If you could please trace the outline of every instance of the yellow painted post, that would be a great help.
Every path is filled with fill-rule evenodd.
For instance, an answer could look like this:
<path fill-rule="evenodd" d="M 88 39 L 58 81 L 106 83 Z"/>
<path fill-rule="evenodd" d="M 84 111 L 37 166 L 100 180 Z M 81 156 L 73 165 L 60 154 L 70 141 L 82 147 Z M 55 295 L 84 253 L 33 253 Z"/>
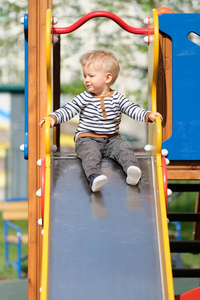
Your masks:
<path fill-rule="evenodd" d="M 164 255 L 166 274 L 168 300 L 174 300 L 174 293 L 172 273 L 171 260 L 169 242 L 169 238 L 167 222 L 167 215 L 166 210 L 164 189 L 162 169 L 161 155 L 162 141 L 162 131 L 161 120 L 158 116 L 156 119 L 156 128 L 154 126 L 153 130 L 156 129 L 156 136 L 153 132 L 151 128 L 149 131 L 150 134 L 149 139 L 151 140 L 150 144 L 152 144 L 152 152 L 156 157 L 156 164 L 158 183 L 158 188 L 160 204 L 161 220 L 162 231 L 163 243 Z M 153 9 L 150 17 L 153 18 L 153 24 L 154 32 L 153 43 L 150 44 L 150 52 L 149 59 L 153 59 L 153 62 L 149 62 L 150 68 L 150 78 L 149 82 L 150 88 L 150 95 L 151 108 L 152 112 L 157 112 L 157 80 L 159 57 L 159 23 L 157 10 Z M 155 142 L 154 135 L 157 138 Z"/>
<path fill-rule="evenodd" d="M 50 145 L 50 119 L 48 116 L 45 123 L 45 191 L 44 214 L 44 221 L 43 219 L 44 226 L 43 239 L 42 258 L 42 265 L 41 288 L 41 300 L 47 300 L 49 297 L 49 276 L 48 278 L 49 272 L 49 249 L 50 239 L 49 241 L 50 233 L 50 192 L 51 170 Z M 46 54 L 47 88 L 47 117 L 51 111 L 52 103 L 51 79 L 51 10 L 47 8 L 46 21 Z"/>

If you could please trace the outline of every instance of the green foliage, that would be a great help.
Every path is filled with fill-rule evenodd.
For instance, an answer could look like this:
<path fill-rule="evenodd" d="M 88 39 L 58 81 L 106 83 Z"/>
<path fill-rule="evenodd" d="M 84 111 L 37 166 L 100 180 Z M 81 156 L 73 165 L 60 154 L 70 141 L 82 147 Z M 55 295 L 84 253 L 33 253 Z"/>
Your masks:
<path fill-rule="evenodd" d="M 0 76 L 4 71 L 11 82 L 20 83 L 24 82 L 23 81 L 23 67 L 24 45 L 23 26 L 20 22 L 20 18 L 27 12 L 28 1 L 22 0 L 17 1 L 9 0 L 10 1 L 5 0 L 1 0 L 0 7 L 0 29 L 1 33 L 0 38 L 0 66 L 1 62 L 7 62 L 6 67 L 4 65 L 1 69 Z M 21 58 L 21 64 L 19 63 Z"/>
<path fill-rule="evenodd" d="M 147 54 L 148 50 L 147 46 L 143 44 L 144 45 L 137 44 L 138 50 L 142 53 L 143 53 Z"/>
<path fill-rule="evenodd" d="M 61 85 L 61 92 L 64 94 L 77 95 L 82 92 L 82 91 L 86 89 L 85 88 L 82 80 L 78 79 L 77 79 L 73 81 L 72 81 L 69 83 L 65 83 Z"/>
<path fill-rule="evenodd" d="M 141 3 L 141 7 L 144 12 L 148 14 L 152 9 L 153 7 L 154 9 L 154 5 L 151 5 L 153 4 L 151 3 L 155 1 L 148 1 L 150 0 L 146 1 L 142 1 Z"/>
<path fill-rule="evenodd" d="M 195 192 L 185 192 L 177 195 L 177 196 L 172 202 L 168 204 L 168 212 L 195 212 L 196 194 Z M 187 268 L 194 267 L 192 268 L 199 267 L 199 255 L 195 255 L 187 253 L 182 253 L 180 257 L 184 266 L 185 267 Z M 182 240 L 192 240 L 193 238 L 194 223 L 192 222 L 180 222 L 181 226 L 181 236 Z M 170 231 L 174 231 L 175 229 L 174 225 L 169 223 L 169 229 Z M 185 184 L 185 180 L 181 183 Z"/>

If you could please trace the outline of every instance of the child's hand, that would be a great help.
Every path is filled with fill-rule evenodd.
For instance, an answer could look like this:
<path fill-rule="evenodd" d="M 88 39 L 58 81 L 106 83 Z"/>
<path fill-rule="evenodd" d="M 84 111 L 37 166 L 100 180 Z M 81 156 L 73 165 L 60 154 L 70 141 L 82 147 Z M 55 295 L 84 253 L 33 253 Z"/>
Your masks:
<path fill-rule="evenodd" d="M 56 119 L 53 117 L 49 116 L 50 122 L 50 128 L 52 128 L 55 124 L 56 123 Z M 42 127 L 46 120 L 46 116 L 45 118 L 43 118 L 39 124 L 40 128 Z"/>
<path fill-rule="evenodd" d="M 156 121 L 156 117 L 160 117 L 161 121 L 163 121 L 163 118 L 161 114 L 157 112 L 155 113 L 151 113 L 148 118 L 149 118 L 149 121 L 154 122 Z"/>

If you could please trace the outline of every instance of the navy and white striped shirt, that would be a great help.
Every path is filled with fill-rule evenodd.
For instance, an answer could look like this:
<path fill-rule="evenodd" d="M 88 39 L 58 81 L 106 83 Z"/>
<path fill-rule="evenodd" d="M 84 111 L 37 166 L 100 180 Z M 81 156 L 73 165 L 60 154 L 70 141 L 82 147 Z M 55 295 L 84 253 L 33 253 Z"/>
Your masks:
<path fill-rule="evenodd" d="M 79 113 L 79 123 L 75 133 L 75 141 L 80 134 L 86 134 L 84 133 L 103 135 L 114 135 L 119 133 L 119 126 L 121 121 L 121 117 L 122 113 L 126 114 L 133 119 L 144 122 L 147 121 L 147 115 L 151 112 L 142 108 L 137 104 L 132 103 L 125 97 L 121 94 L 116 91 L 113 91 L 107 95 L 103 97 L 99 96 L 99 97 L 92 95 L 90 92 L 86 91 L 78 95 L 72 100 L 68 102 L 62 107 L 49 115 L 55 116 L 57 120 L 57 124 L 65 122 L 71 119 Z"/>

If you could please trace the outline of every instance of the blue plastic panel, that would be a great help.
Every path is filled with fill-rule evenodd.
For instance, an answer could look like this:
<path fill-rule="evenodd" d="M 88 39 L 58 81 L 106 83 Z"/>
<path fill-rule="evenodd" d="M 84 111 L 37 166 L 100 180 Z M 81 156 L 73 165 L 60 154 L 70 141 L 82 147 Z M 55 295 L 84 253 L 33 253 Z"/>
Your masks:
<path fill-rule="evenodd" d="M 160 30 L 170 36 L 172 40 L 172 134 L 170 138 L 163 142 L 163 148 L 166 148 L 169 152 L 169 160 L 200 160 L 200 140 L 199 136 L 200 130 L 200 117 L 199 113 L 200 107 L 200 95 L 199 91 L 200 83 L 200 46 L 189 40 L 188 35 L 191 32 L 200 35 L 200 14 L 164 14 L 159 16 L 159 26 Z"/>

